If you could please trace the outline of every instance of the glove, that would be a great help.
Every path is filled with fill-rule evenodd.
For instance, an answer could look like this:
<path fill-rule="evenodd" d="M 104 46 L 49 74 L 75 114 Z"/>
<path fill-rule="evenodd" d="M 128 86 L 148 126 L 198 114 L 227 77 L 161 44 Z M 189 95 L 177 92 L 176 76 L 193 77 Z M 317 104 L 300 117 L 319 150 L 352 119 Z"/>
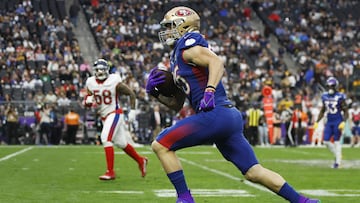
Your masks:
<path fill-rule="evenodd" d="M 345 122 L 343 120 L 338 126 L 339 131 L 340 130 L 343 130 L 345 126 Z"/>
<path fill-rule="evenodd" d="M 155 97 L 158 97 L 160 93 L 158 91 L 156 88 L 156 86 L 165 82 L 166 76 L 160 71 L 154 71 L 158 69 L 156 68 L 155 68 L 150 71 L 150 72 L 146 86 L 146 92 L 151 95 Z"/>
<path fill-rule="evenodd" d="M 318 122 L 316 122 L 313 124 L 313 128 L 314 130 L 317 129 L 318 125 Z"/>
<path fill-rule="evenodd" d="M 203 98 L 200 102 L 200 105 L 199 110 L 202 111 L 210 111 L 215 107 L 215 103 L 214 92 L 210 91 L 206 92 L 204 92 L 204 94 Z"/>
<path fill-rule="evenodd" d="M 85 106 L 90 107 L 93 105 L 94 100 L 94 96 L 92 95 L 87 95 L 85 98 Z"/>
<path fill-rule="evenodd" d="M 135 109 L 131 109 L 129 113 L 128 114 L 128 119 L 131 123 L 132 122 L 136 120 L 136 110 Z"/>

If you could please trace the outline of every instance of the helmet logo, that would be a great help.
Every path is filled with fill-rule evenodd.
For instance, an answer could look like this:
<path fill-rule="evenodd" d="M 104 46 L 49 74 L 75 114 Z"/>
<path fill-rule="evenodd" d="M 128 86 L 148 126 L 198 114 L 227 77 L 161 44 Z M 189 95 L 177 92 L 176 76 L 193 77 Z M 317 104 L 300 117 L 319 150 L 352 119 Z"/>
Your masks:
<path fill-rule="evenodd" d="M 177 16 L 178 16 L 182 17 L 191 15 L 192 13 L 190 10 L 186 9 L 180 9 L 174 14 Z"/>

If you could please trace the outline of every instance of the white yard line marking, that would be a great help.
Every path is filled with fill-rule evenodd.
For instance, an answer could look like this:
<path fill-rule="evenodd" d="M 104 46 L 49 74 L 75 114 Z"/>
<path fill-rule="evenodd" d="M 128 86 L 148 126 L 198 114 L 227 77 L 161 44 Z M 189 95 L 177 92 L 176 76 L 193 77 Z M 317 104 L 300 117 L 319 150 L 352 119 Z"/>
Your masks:
<path fill-rule="evenodd" d="M 121 190 L 117 191 L 98 191 L 96 192 L 103 193 L 107 193 L 122 194 L 144 194 L 144 192 L 142 191 L 128 191 Z"/>
<path fill-rule="evenodd" d="M 300 190 L 300 192 L 305 193 L 310 195 L 319 196 L 323 196 L 334 197 L 338 196 L 347 197 L 360 197 L 360 190 L 347 190 L 343 189 L 335 190 L 323 190 L 319 189 L 321 190 Z"/>
<path fill-rule="evenodd" d="M 8 155 L 2 158 L 0 158 L 0 162 L 3 161 L 7 160 L 18 155 L 30 150 L 34 148 L 33 147 L 29 147 L 24 149 L 23 149 L 19 151 Z"/>
<path fill-rule="evenodd" d="M 220 189 L 192 189 L 191 192 L 193 196 L 210 197 L 220 197 L 224 196 L 229 197 L 255 197 L 255 196 L 244 190 L 221 189 Z M 154 190 L 155 195 L 158 197 L 176 197 L 176 191 L 171 189 L 162 189 L 160 190 Z"/>
<path fill-rule="evenodd" d="M 192 161 L 182 158 L 180 158 L 180 160 L 189 164 L 200 168 L 207 171 L 220 175 L 233 180 L 237 181 L 241 181 L 245 184 L 251 187 L 255 188 L 259 190 L 273 194 L 274 194 L 273 192 L 266 188 L 262 186 L 251 182 L 244 179 L 242 179 L 238 177 L 236 177 L 218 170 L 212 169 L 203 165 L 198 164 Z"/>

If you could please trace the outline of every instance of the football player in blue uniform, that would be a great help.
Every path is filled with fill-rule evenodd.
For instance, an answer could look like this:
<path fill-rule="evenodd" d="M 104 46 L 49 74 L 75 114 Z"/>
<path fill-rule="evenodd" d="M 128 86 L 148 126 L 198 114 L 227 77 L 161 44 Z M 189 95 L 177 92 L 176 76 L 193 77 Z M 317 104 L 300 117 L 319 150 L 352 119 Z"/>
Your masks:
<path fill-rule="evenodd" d="M 196 113 L 175 123 L 174 125 L 163 130 L 152 144 L 152 148 L 160 161 L 169 179 L 176 189 L 177 195 L 177 203 L 193 203 L 194 200 L 187 185 L 179 158 L 175 155 L 175 151 L 185 148 L 208 143 L 214 143 L 225 159 L 231 162 L 239 169 L 246 179 L 264 186 L 293 203 L 315 203 L 321 201 L 310 199 L 298 193 L 278 174 L 260 165 L 251 146 L 243 135 L 243 120 L 240 112 L 232 104 L 227 97 L 225 89 L 221 81 L 225 69 L 222 61 L 209 47 L 208 43 L 200 33 L 200 18 L 195 11 L 187 7 L 176 7 L 167 12 L 160 24 L 165 29 L 159 32 L 160 41 L 168 45 L 173 49 L 170 57 L 171 69 L 176 85 L 180 88 L 170 97 L 165 97 L 155 86 L 164 82 L 164 75 L 159 71 L 151 70 L 146 87 L 147 93 L 157 98 L 160 102 L 177 111 L 182 108 L 186 98 Z"/>
<path fill-rule="evenodd" d="M 345 122 L 348 118 L 348 108 L 345 101 L 346 99 L 346 95 L 337 91 L 338 84 L 338 80 L 334 77 L 329 77 L 326 82 L 326 84 L 328 91 L 322 94 L 322 99 L 323 105 L 321 109 L 317 119 L 314 125 L 314 129 L 317 129 L 317 124 L 323 117 L 326 112 L 327 114 L 327 121 L 324 128 L 324 135 L 323 142 L 326 146 L 334 155 L 335 161 L 332 167 L 337 168 L 340 166 L 342 157 L 342 148 L 340 140 L 342 134 L 342 130 L 343 130 L 345 126 Z M 333 138 L 333 140 L 330 139 Z"/>

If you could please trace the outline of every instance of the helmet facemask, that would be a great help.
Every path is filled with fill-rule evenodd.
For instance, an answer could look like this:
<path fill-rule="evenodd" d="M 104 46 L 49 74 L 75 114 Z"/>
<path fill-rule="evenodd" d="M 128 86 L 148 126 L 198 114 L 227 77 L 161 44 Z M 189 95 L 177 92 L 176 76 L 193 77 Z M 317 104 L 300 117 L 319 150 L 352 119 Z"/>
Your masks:
<path fill-rule="evenodd" d="M 333 77 L 331 77 L 327 80 L 326 84 L 328 91 L 328 93 L 332 95 L 333 93 L 334 95 L 337 90 L 338 84 L 338 83 L 337 79 Z"/>
<path fill-rule="evenodd" d="M 161 22 L 161 25 L 163 29 L 167 29 L 166 30 L 161 31 L 158 33 L 159 37 L 161 43 L 166 44 L 169 46 L 173 46 L 176 41 L 183 36 L 178 32 L 178 28 L 179 24 L 183 23 L 183 19 L 176 19 L 178 20 L 170 21 L 165 21 Z"/>
<path fill-rule="evenodd" d="M 100 80 L 104 80 L 107 79 L 107 78 L 109 74 L 109 66 L 106 60 L 102 59 L 97 60 L 94 64 L 94 74 L 96 78 L 96 79 Z"/>

